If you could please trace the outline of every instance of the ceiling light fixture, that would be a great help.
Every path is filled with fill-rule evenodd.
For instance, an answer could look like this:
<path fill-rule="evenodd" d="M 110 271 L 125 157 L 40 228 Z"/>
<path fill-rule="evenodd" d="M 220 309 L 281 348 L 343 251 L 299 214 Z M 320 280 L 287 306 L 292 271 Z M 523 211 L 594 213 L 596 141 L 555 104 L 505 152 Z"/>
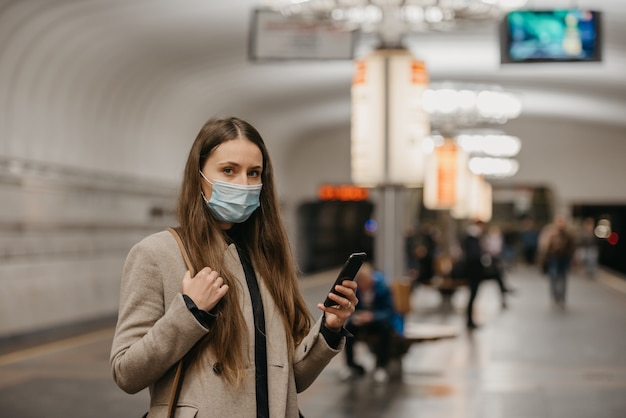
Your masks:
<path fill-rule="evenodd" d="M 514 136 L 508 135 L 500 131 L 477 131 L 464 131 L 457 134 L 455 140 L 468 154 L 475 155 L 495 157 L 513 157 L 517 155 L 521 148 L 521 142 L 519 138 Z"/>
<path fill-rule="evenodd" d="M 506 158 L 482 157 L 473 157 L 469 159 L 468 166 L 470 171 L 475 174 L 482 175 L 486 177 L 497 177 L 501 178 L 506 177 L 510 177 L 516 174 L 519 169 L 519 164 L 517 160 Z"/>
<path fill-rule="evenodd" d="M 509 120 L 519 116 L 522 108 L 521 101 L 515 94 L 504 91 L 501 87 L 493 85 L 466 84 L 447 82 L 432 83 L 422 96 L 424 110 L 429 114 L 432 131 L 438 131 L 447 136 L 453 136 L 456 130 L 487 124 L 502 124 Z"/>
<path fill-rule="evenodd" d="M 526 0 L 264 0 L 263 4 L 270 9 L 278 11 L 287 16 L 295 16 L 313 21 L 330 22 L 344 30 L 359 30 L 366 33 L 374 33 L 380 36 L 384 43 L 398 43 L 402 34 L 414 32 L 441 31 L 455 30 L 477 22 L 499 21 L 506 12 L 525 6 Z"/>

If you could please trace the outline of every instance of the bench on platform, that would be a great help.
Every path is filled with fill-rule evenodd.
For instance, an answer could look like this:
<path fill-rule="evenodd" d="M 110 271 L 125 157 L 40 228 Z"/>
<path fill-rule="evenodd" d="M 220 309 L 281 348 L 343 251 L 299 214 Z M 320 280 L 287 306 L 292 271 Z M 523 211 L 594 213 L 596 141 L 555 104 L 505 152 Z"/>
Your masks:
<path fill-rule="evenodd" d="M 458 337 L 458 329 L 450 325 L 426 323 L 411 323 L 405 323 L 404 331 L 402 335 L 394 331 L 391 338 L 390 360 L 388 368 L 390 375 L 402 375 L 402 358 L 409 350 L 413 344 L 431 342 L 454 338 Z M 374 354 L 377 341 L 377 337 L 373 335 L 368 335 L 363 340 L 367 345 L 370 351 Z"/>
<path fill-rule="evenodd" d="M 441 324 L 421 323 L 406 323 L 403 335 L 396 332 L 392 334 L 392 343 L 391 358 L 399 358 L 407 353 L 412 344 L 439 341 L 445 339 L 455 338 L 458 334 L 458 330 L 453 326 Z"/>
<path fill-rule="evenodd" d="M 435 276 L 426 284 L 439 291 L 442 297 L 442 307 L 449 310 L 452 306 L 452 297 L 456 291 L 460 288 L 468 286 L 468 281 L 465 275 L 465 270 L 463 262 L 455 259 L 448 255 L 438 257 L 435 263 Z M 481 276 L 481 280 L 501 280 L 502 275 L 502 271 L 498 264 L 492 262 L 488 265 L 484 265 Z"/>
<path fill-rule="evenodd" d="M 467 280 L 463 279 L 443 276 L 436 276 L 431 279 L 430 283 L 428 283 L 432 288 L 437 290 L 441 296 L 441 307 L 445 310 L 450 310 L 452 307 L 452 298 L 458 289 L 467 286 Z"/>
<path fill-rule="evenodd" d="M 439 292 L 442 298 L 442 303 L 441 305 L 444 310 L 448 310 L 452 308 L 452 298 L 456 291 L 460 288 L 467 286 L 467 279 L 459 277 L 459 272 L 455 269 L 460 266 L 457 261 L 450 255 L 443 255 L 436 258 L 434 262 L 434 267 L 435 275 L 426 282 L 418 282 L 422 285 L 426 285 L 431 287 Z"/>
<path fill-rule="evenodd" d="M 391 337 L 390 346 L 390 373 L 396 370 L 401 374 L 402 367 L 401 366 L 402 357 L 407 353 L 412 345 L 418 343 L 430 342 L 457 337 L 457 330 L 450 325 L 407 322 L 405 320 L 406 315 L 412 310 L 411 303 L 411 285 L 405 281 L 397 280 L 391 283 L 391 288 L 394 307 L 397 313 L 402 317 L 403 329 L 401 333 L 394 329 Z M 371 352 L 375 352 L 375 348 L 378 340 L 376 335 L 367 335 L 362 338 Z"/>

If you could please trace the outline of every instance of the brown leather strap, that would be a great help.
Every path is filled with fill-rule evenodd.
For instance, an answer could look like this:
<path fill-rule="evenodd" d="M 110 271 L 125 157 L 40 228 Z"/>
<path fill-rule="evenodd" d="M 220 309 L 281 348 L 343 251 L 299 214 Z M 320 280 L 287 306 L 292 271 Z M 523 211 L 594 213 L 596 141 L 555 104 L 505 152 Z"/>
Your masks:
<path fill-rule="evenodd" d="M 194 269 L 192 265 L 187 251 L 180 234 L 180 230 L 178 227 L 174 228 L 171 227 L 166 229 L 173 235 L 176 240 L 181 252 L 187 267 L 190 272 L 191 277 L 195 276 Z"/>
<path fill-rule="evenodd" d="M 174 418 L 175 410 L 175 406 L 176 406 L 182 384 L 184 371 L 186 364 L 187 354 L 178 363 L 177 368 L 173 382 L 168 405 L 168 411 L 167 418 Z M 173 235 L 176 240 L 188 269 L 192 277 L 195 275 L 194 270 L 187 252 L 180 235 L 179 228 L 167 228 L 169 232 Z"/>
<path fill-rule="evenodd" d="M 176 373 L 174 379 L 172 383 L 172 388 L 170 393 L 170 397 L 168 403 L 168 409 L 167 418 L 174 418 L 175 414 L 175 407 L 177 403 L 180 391 L 182 385 L 185 357 L 178 362 Z"/>

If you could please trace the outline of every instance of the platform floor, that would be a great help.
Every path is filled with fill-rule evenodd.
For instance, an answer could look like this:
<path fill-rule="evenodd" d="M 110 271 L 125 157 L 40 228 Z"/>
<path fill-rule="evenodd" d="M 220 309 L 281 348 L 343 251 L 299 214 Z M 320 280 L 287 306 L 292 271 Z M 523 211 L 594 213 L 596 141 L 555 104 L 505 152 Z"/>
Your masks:
<path fill-rule="evenodd" d="M 508 309 L 502 310 L 495 282 L 485 282 L 480 291 L 477 303 L 477 321 L 484 326 L 470 334 L 463 327 L 463 309 L 468 294 L 464 288 L 453 297 L 451 310 L 441 310 L 439 295 L 430 288 L 419 288 L 413 294 L 413 310 L 407 318 L 411 323 L 446 324 L 458 332 L 457 338 L 413 345 L 402 361 L 402 375 L 384 384 L 375 383 L 369 375 L 357 380 L 342 380 L 343 356 L 338 356 L 309 389 L 300 395 L 299 404 L 306 418 L 530 418 L 624 418 L 626 413 L 626 281 L 602 270 L 594 281 L 575 274 L 570 275 L 567 306 L 564 310 L 553 307 L 549 301 L 547 280 L 533 268 L 519 267 L 508 274 L 507 280 L 518 292 L 510 298 Z M 140 417 L 147 407 L 148 397 L 147 390 L 131 396 L 124 393 L 112 382 L 108 359 L 113 330 L 112 320 L 103 320 L 94 330 L 81 330 L 81 334 L 41 343 L 25 340 L 0 347 L 0 418 Z M 324 293 L 337 271 L 331 271 L 302 279 L 302 288 L 311 307 Z M 363 346 L 357 346 L 357 356 L 370 369 L 373 359 Z"/>

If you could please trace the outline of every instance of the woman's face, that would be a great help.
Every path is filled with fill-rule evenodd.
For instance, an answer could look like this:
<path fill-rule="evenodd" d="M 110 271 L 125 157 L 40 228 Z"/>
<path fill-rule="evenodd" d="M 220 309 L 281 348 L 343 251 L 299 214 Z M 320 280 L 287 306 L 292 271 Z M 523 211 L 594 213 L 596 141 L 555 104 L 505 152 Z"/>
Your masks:
<path fill-rule="evenodd" d="M 261 175 L 263 168 L 263 157 L 260 148 L 252 142 L 246 139 L 240 138 L 226 141 L 216 147 L 207 159 L 202 169 L 204 175 L 209 181 L 218 180 L 243 185 L 256 185 L 262 183 Z M 210 199 L 212 192 L 212 185 L 206 181 L 202 181 L 202 190 L 207 200 Z"/>

